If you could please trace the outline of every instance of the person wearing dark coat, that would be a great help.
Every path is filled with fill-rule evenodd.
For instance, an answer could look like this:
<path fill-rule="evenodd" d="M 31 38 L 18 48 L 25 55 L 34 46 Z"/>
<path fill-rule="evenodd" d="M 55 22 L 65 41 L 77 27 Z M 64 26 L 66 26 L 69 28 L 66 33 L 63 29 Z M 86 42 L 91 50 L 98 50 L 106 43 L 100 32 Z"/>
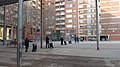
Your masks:
<path fill-rule="evenodd" d="M 79 44 L 79 38 L 77 37 L 76 39 Z"/>
<path fill-rule="evenodd" d="M 63 37 L 60 38 L 61 44 L 62 45 L 63 45 L 63 41 L 64 41 Z"/>
<path fill-rule="evenodd" d="M 75 44 L 77 39 L 76 36 L 76 34 L 74 38 Z"/>
<path fill-rule="evenodd" d="M 46 36 L 46 48 L 49 48 L 49 38 L 50 37 Z"/>
<path fill-rule="evenodd" d="M 28 52 L 29 44 L 29 42 L 33 42 L 27 39 L 29 38 L 26 38 L 25 41 L 25 50 L 26 48 L 25 52 Z"/>

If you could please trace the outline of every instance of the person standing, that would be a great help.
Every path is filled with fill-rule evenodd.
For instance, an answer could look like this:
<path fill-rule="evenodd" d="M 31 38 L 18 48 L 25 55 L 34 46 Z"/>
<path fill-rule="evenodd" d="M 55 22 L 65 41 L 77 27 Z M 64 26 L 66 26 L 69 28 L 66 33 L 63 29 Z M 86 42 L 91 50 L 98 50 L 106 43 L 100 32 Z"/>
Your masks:
<path fill-rule="evenodd" d="M 46 36 L 46 48 L 49 48 L 49 38 L 50 37 Z"/>
<path fill-rule="evenodd" d="M 76 39 L 77 39 L 75 34 L 74 40 L 76 44 Z"/>
<path fill-rule="evenodd" d="M 72 38 L 68 37 L 68 43 L 71 44 L 72 42 L 71 43 L 71 39 Z"/>
<path fill-rule="evenodd" d="M 83 37 L 81 37 L 81 42 L 83 42 Z"/>
<path fill-rule="evenodd" d="M 60 38 L 61 44 L 62 45 L 63 45 L 63 41 L 64 41 L 63 37 Z"/>
<path fill-rule="evenodd" d="M 79 44 L 79 38 L 77 37 L 76 39 Z"/>
<path fill-rule="evenodd" d="M 26 38 L 25 41 L 25 50 L 26 48 L 25 52 L 28 52 L 29 46 L 29 42 L 33 42 L 27 39 L 29 38 Z"/>

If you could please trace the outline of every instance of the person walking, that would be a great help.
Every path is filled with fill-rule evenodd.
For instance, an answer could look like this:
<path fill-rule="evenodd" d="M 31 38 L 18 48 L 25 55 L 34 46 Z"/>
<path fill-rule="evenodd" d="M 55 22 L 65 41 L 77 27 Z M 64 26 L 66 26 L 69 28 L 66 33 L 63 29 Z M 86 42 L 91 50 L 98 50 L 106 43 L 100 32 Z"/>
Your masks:
<path fill-rule="evenodd" d="M 33 42 L 27 39 L 29 38 L 26 38 L 25 41 L 25 50 L 26 48 L 25 52 L 28 52 L 29 46 L 29 42 Z"/>
<path fill-rule="evenodd" d="M 46 48 L 49 48 L 49 38 L 50 37 L 46 36 Z"/>

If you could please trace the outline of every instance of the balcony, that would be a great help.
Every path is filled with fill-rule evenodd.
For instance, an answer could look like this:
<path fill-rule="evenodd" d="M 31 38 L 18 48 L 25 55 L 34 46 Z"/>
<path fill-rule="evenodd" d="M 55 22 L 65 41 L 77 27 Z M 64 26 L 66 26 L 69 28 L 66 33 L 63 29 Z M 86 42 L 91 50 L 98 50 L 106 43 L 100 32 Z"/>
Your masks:
<path fill-rule="evenodd" d="M 65 15 L 65 13 L 63 12 L 59 13 L 56 13 L 56 15 Z"/>
<path fill-rule="evenodd" d="M 56 30 L 65 30 L 65 28 L 61 28 L 57 27 Z"/>
<path fill-rule="evenodd" d="M 56 18 L 56 20 L 65 20 L 65 18 L 63 17 L 61 18 Z"/>
<path fill-rule="evenodd" d="M 65 23 L 63 22 L 61 23 L 56 23 L 56 25 L 65 25 Z"/>
<path fill-rule="evenodd" d="M 57 8 L 54 10 L 58 11 L 65 10 L 65 8 Z"/>
<path fill-rule="evenodd" d="M 63 3 L 58 3 L 54 6 L 58 6 L 65 5 L 65 2 L 61 2 Z"/>

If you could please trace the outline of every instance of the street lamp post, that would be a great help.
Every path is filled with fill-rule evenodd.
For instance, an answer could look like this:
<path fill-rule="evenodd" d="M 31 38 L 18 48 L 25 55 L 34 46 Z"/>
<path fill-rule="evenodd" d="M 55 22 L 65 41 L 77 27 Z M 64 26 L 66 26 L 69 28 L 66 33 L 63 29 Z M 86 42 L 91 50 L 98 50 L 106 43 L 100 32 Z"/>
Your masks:
<path fill-rule="evenodd" d="M 6 6 L 4 4 L 4 23 L 3 36 L 3 46 L 5 44 L 6 36 Z"/>
<path fill-rule="evenodd" d="M 43 30 L 42 26 L 43 28 L 42 23 L 42 0 L 41 1 L 41 12 L 40 10 L 41 14 L 41 49 L 42 47 L 42 33 L 43 31 L 42 28 Z"/>
<path fill-rule="evenodd" d="M 23 17 L 22 12 L 23 14 L 22 10 L 23 12 L 23 0 L 18 0 L 18 17 L 17 30 L 17 67 L 21 67 L 22 65 L 21 64 L 22 60 L 21 56 L 22 58 L 22 48 L 21 50 L 22 42 L 22 21 Z"/>
<path fill-rule="evenodd" d="M 96 29 L 97 41 L 97 50 L 99 50 L 99 43 L 100 39 L 99 26 L 99 0 L 97 0 L 95 1 L 96 5 Z"/>

